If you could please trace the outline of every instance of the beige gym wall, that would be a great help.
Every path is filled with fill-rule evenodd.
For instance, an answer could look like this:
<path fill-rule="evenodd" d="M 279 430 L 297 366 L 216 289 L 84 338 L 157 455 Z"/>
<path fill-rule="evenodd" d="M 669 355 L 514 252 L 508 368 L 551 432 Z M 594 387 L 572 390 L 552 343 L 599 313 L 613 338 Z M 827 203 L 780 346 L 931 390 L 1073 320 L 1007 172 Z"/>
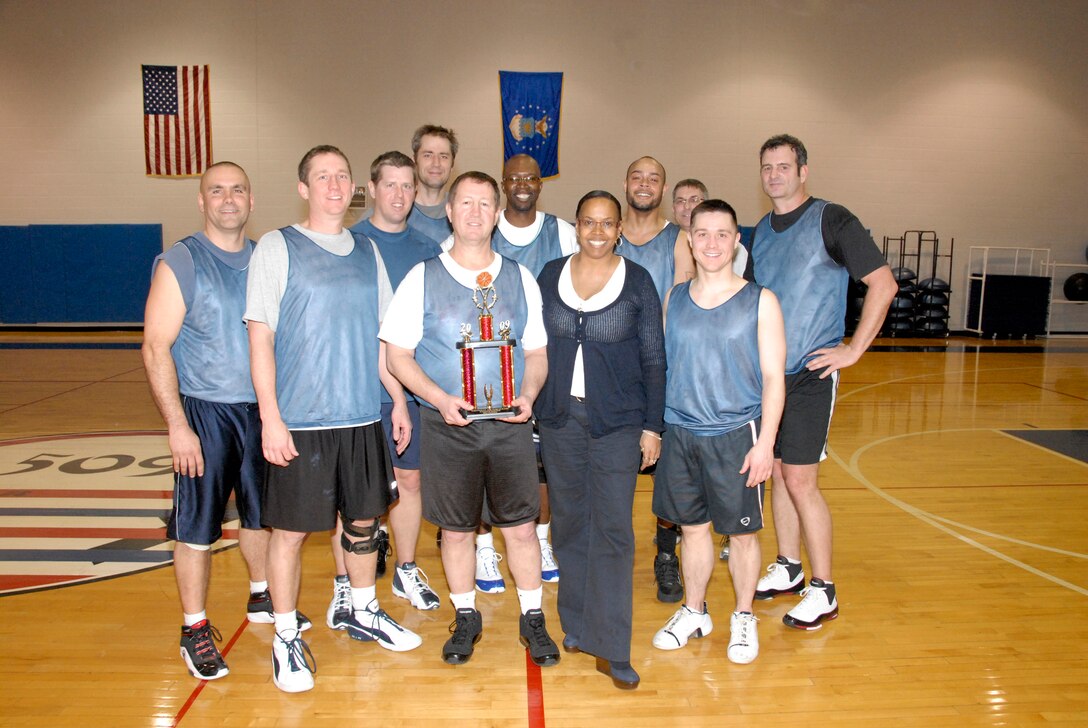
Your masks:
<path fill-rule="evenodd" d="M 383 150 L 407 149 L 412 129 L 426 121 L 451 126 L 462 140 L 456 168 L 500 172 L 502 157 L 497 70 L 564 71 L 560 177 L 546 182 L 542 207 L 569 219 L 579 195 L 598 186 L 620 195 L 626 163 L 645 153 L 660 158 L 672 180 L 694 175 L 735 205 L 748 226 L 768 209 L 758 182 L 758 147 L 767 136 L 784 130 L 803 138 L 810 151 L 809 192 L 848 205 L 880 240 L 908 229 L 932 229 L 958 244 L 952 328 L 962 325 L 963 267 L 969 245 L 1025 245 L 1051 248 L 1058 261 L 1084 262 L 1088 151 L 1088 4 L 1080 0 L 919 2 L 860 0 L 510 2 L 420 2 L 241 0 L 218 2 L 3 0 L 0 11 L 0 223 L 162 222 L 167 244 L 198 227 L 195 180 L 158 180 L 143 176 L 140 64 L 210 64 L 214 157 L 237 161 L 249 170 L 257 199 L 251 235 L 301 219 L 294 169 L 304 150 L 317 143 L 336 143 L 351 157 L 358 181 L 365 181 L 370 160 Z"/>

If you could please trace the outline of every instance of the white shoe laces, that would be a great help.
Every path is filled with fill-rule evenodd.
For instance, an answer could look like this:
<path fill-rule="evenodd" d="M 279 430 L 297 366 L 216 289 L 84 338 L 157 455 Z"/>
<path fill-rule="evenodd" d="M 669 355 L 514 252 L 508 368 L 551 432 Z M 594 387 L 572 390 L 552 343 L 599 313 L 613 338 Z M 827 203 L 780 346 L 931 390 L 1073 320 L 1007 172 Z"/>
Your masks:
<path fill-rule="evenodd" d="M 483 566 L 486 579 L 491 580 L 496 580 L 500 578 L 500 573 L 498 567 L 498 563 L 502 560 L 503 556 L 493 549 L 489 549 L 485 548 L 480 550 L 479 559 Z M 485 552 L 490 551 L 490 554 Z"/>
<path fill-rule="evenodd" d="M 557 568 L 557 565 L 554 558 L 553 548 L 549 542 L 545 541 L 540 542 L 542 561 L 545 570 L 549 570 Z"/>
<path fill-rule="evenodd" d="M 397 567 L 401 577 L 402 585 L 408 591 L 414 591 L 418 592 L 423 590 L 432 591 L 429 586 L 429 579 L 420 567 L 417 566 L 411 569 L 404 569 Z"/>
<path fill-rule="evenodd" d="M 345 611 L 343 610 L 352 611 L 353 607 L 350 583 L 344 583 L 336 582 L 335 584 L 332 608 L 334 612 Z"/>

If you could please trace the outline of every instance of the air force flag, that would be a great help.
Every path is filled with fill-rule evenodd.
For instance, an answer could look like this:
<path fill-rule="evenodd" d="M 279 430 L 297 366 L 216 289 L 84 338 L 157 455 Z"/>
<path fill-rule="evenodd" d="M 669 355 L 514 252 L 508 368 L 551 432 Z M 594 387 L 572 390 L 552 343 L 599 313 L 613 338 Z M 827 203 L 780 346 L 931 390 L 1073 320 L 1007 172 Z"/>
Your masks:
<path fill-rule="evenodd" d="M 529 154 L 539 163 L 542 178 L 558 176 L 559 124 L 563 73 L 559 72 L 535 73 L 499 71 L 504 142 L 504 161 L 518 154 Z"/>

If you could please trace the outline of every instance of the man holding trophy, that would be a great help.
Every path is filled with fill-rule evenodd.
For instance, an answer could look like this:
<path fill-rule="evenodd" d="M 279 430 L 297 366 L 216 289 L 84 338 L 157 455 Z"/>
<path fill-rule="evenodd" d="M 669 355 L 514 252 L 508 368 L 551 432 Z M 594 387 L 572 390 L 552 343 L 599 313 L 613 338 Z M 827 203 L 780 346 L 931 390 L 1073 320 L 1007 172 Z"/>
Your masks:
<path fill-rule="evenodd" d="M 490 241 L 499 213 L 499 188 L 495 179 L 481 172 L 466 172 L 453 181 L 446 208 L 453 228 L 453 246 L 445 253 L 415 266 L 401 282 L 378 335 L 386 344 L 388 370 L 421 399 L 421 461 L 423 516 L 443 530 L 442 561 L 456 614 L 451 637 L 443 646 L 443 659 L 451 665 L 468 662 L 482 633 L 482 618 L 475 606 L 475 551 L 473 537 L 486 496 L 493 524 L 503 532 L 521 609 L 520 638 L 535 663 L 544 667 L 559 662 L 558 648 L 548 634 L 542 610 L 541 557 L 534 524 L 540 507 L 531 423 L 532 406 L 547 376 L 546 342 L 539 289 L 529 270 L 491 250 Z"/>

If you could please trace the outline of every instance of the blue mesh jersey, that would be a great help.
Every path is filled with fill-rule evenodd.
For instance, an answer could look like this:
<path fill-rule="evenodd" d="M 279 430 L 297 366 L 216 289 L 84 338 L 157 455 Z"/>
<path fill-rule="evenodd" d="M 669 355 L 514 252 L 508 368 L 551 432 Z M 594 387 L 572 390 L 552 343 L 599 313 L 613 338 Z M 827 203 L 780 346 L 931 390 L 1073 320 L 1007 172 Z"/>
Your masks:
<path fill-rule="evenodd" d="M 667 293 L 672 288 L 675 277 L 675 244 L 681 229 L 670 221 L 657 235 L 645 244 L 637 246 L 631 243 L 621 236 L 616 253 L 644 267 L 651 275 L 660 300 L 663 304 Z"/>
<path fill-rule="evenodd" d="M 757 282 L 770 289 L 778 296 L 784 317 L 787 344 L 786 375 L 801 371 L 815 350 L 840 344 L 844 335 L 846 292 L 849 275 L 848 270 L 830 257 L 824 243 L 822 229 L 822 215 L 827 205 L 827 201 L 817 200 L 791 227 L 782 232 L 775 232 L 771 226 L 769 213 L 757 224 L 751 250 L 754 274 Z"/>
<path fill-rule="evenodd" d="M 727 301 L 712 309 L 701 308 L 690 297 L 690 280 L 676 285 L 670 298 L 665 327 L 665 346 L 668 365 L 666 380 L 665 423 L 687 429 L 700 436 L 721 435 L 760 417 L 762 401 L 762 374 L 759 357 L 758 334 L 758 311 L 762 287 L 749 282 Z"/>
<path fill-rule="evenodd" d="M 281 228 L 290 260 L 286 289 L 280 305 L 280 317 L 275 338 L 275 355 L 277 370 L 277 395 L 283 419 L 289 429 L 309 429 L 357 426 L 379 420 L 381 415 L 378 370 L 378 347 L 379 305 L 376 255 L 370 243 L 358 233 L 352 233 L 355 243 L 351 253 L 342 257 L 326 251 L 292 227 Z"/>
<path fill-rule="evenodd" d="M 210 402 L 227 403 L 250 403 L 256 401 L 250 373 L 248 335 L 244 320 L 247 268 L 255 244 L 247 239 L 243 251 L 236 253 L 222 251 L 207 239 L 202 232 L 180 241 L 172 248 L 156 258 L 170 266 L 182 290 L 186 311 L 181 329 L 171 349 L 181 394 Z"/>

